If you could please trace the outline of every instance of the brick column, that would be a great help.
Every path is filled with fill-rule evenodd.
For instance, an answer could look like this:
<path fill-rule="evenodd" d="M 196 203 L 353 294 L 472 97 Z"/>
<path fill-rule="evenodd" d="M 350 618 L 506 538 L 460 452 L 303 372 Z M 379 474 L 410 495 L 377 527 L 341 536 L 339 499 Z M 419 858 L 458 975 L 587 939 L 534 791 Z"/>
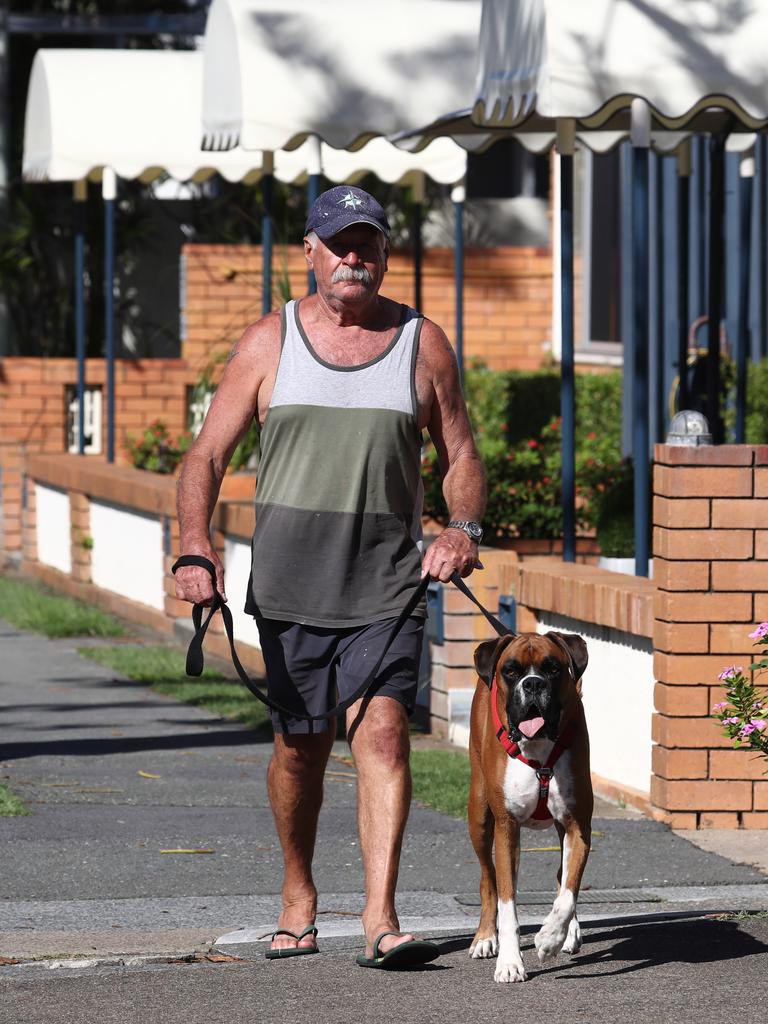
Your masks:
<path fill-rule="evenodd" d="M 24 474 L 21 479 L 20 494 L 22 555 L 22 562 L 37 562 L 36 490 L 35 481 Z"/>
<path fill-rule="evenodd" d="M 90 519 L 90 499 L 88 495 L 70 490 L 69 498 L 70 502 L 71 558 L 71 574 L 73 579 L 83 583 L 91 583 L 91 559 L 92 543 Z"/>
<path fill-rule="evenodd" d="M 654 493 L 654 579 L 657 585 L 654 625 L 655 702 L 652 800 L 661 818 L 677 828 L 768 828 L 768 784 L 764 781 L 765 762 L 751 753 L 734 749 L 711 713 L 711 706 L 724 695 L 717 675 L 726 665 L 748 666 L 756 657 L 748 632 L 768 614 L 768 446 L 724 446 L 693 448 L 658 445 L 655 452 Z"/>
<path fill-rule="evenodd" d="M 466 691 L 474 691 L 477 679 L 474 663 L 474 650 L 480 642 L 497 636 L 493 629 L 476 606 L 450 583 L 443 585 L 443 613 L 444 643 L 431 645 L 430 650 L 432 663 L 430 709 L 430 730 L 438 736 L 448 736 L 451 713 L 450 703 L 452 691 L 465 691 L 464 698 L 466 703 Z M 468 578 L 467 583 L 478 600 L 493 614 L 497 614 L 499 598 L 499 569 L 502 564 L 518 561 L 516 553 L 510 551 L 483 549 L 480 557 L 485 568 Z"/>

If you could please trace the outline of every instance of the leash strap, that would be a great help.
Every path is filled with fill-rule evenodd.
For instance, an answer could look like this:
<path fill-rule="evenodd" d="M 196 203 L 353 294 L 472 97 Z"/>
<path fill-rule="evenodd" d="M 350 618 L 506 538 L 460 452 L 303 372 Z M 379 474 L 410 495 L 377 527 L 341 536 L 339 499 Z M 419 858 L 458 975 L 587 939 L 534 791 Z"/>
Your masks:
<path fill-rule="evenodd" d="M 173 574 L 181 567 L 194 566 L 205 569 L 211 576 L 214 594 L 208 615 L 203 619 L 204 604 L 194 604 L 192 612 L 195 634 L 189 646 L 186 661 L 186 673 L 190 676 L 201 676 L 204 666 L 203 643 L 208 627 L 215 612 L 220 610 L 229 645 L 233 664 L 240 679 L 256 698 L 272 710 L 282 715 L 306 721 L 320 721 L 330 719 L 345 711 L 365 694 L 374 682 L 389 647 L 426 592 L 430 577 L 423 579 L 394 623 L 377 661 L 367 676 L 354 693 L 329 711 L 314 716 L 285 707 L 265 695 L 244 669 L 237 654 L 234 641 L 232 612 L 217 590 L 215 567 L 209 559 L 195 555 L 182 555 L 172 567 Z"/>
<path fill-rule="evenodd" d="M 476 605 L 499 636 L 512 635 L 510 630 L 495 616 L 486 609 L 464 582 L 457 572 L 454 572 L 449 581 L 472 602 Z"/>

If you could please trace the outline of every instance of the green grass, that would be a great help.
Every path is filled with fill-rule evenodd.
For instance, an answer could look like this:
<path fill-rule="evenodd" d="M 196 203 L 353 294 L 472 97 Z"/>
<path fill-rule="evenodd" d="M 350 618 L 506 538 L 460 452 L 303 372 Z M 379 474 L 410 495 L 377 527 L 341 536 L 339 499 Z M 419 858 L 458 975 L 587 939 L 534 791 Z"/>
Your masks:
<path fill-rule="evenodd" d="M 21 800 L 4 785 L 0 783 L 0 817 L 19 816 L 29 815 L 31 813 Z"/>
<path fill-rule="evenodd" d="M 173 649 L 154 646 L 131 647 L 127 646 L 111 647 L 80 648 L 80 654 L 138 682 L 146 684 L 156 691 L 180 701 L 202 708 L 218 716 L 236 720 L 255 730 L 267 727 L 268 717 L 266 709 L 242 684 L 230 680 L 213 670 L 205 669 L 201 677 L 193 680 L 185 675 L 185 655 Z"/>
<path fill-rule="evenodd" d="M 35 583 L 0 576 L 0 617 L 20 629 L 41 633 L 49 637 L 88 636 L 124 636 L 126 631 L 118 620 L 94 607 L 76 601 L 66 596 L 60 596 Z"/>
<path fill-rule="evenodd" d="M 413 799 L 455 818 L 466 819 L 470 774 L 469 758 L 466 752 L 436 749 L 432 750 L 423 750 L 413 749 L 411 755 L 411 766 L 413 781 Z"/>

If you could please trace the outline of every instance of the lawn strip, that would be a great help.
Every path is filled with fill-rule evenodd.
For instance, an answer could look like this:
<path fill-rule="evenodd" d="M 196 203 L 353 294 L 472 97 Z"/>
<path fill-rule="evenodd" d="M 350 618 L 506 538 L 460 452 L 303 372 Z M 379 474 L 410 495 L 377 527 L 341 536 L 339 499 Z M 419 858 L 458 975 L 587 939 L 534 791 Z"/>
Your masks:
<path fill-rule="evenodd" d="M 49 637 L 91 636 L 95 637 L 126 636 L 126 629 L 117 619 L 95 607 L 55 593 L 35 582 L 13 579 L 6 575 L 0 575 L 0 617 L 19 629 L 37 632 Z"/>

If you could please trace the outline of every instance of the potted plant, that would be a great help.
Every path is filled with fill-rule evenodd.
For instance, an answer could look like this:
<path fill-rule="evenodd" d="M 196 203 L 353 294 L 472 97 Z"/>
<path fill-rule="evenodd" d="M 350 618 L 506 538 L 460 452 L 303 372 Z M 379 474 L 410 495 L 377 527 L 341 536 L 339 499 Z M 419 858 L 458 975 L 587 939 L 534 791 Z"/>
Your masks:
<path fill-rule="evenodd" d="M 634 492 L 634 482 L 631 464 L 627 462 L 623 464 L 622 472 L 605 493 L 601 502 L 596 524 L 597 539 L 600 550 L 599 566 L 611 571 L 634 575 L 635 569 Z M 649 565 L 649 577 L 652 577 L 652 561 Z"/>

